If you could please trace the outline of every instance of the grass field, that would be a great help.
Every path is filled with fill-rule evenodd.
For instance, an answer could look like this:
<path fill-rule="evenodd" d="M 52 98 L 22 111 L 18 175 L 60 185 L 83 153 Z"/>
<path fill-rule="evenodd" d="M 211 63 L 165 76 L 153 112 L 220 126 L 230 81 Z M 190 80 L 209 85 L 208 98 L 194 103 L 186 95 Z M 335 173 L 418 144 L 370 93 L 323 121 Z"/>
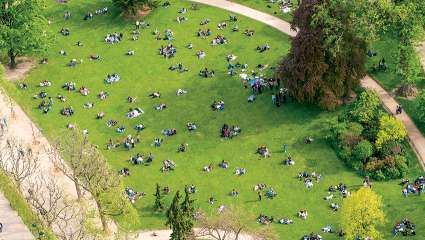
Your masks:
<path fill-rule="evenodd" d="M 206 211 L 214 211 L 222 204 L 240 206 L 248 212 L 258 215 L 262 213 L 278 218 L 286 216 L 295 220 L 295 224 L 288 226 L 273 224 L 282 239 L 297 239 L 306 233 L 317 232 L 328 223 L 338 227 L 338 213 L 333 213 L 329 207 L 330 203 L 323 200 L 329 186 L 344 182 L 353 190 L 359 188 L 363 179 L 344 166 L 322 137 L 325 133 L 321 130 L 327 120 L 335 118 L 338 112 L 328 112 L 309 106 L 291 103 L 277 109 L 271 103 L 271 93 L 267 91 L 258 97 L 255 103 L 246 103 L 251 91 L 244 89 L 239 78 L 227 76 L 225 56 L 232 53 L 238 56 L 237 61 L 249 64 L 251 71 L 258 64 L 274 64 L 287 53 L 290 44 L 287 37 L 280 32 L 244 17 L 239 17 L 237 24 L 242 31 L 247 28 L 257 30 L 253 38 L 247 38 L 241 33 L 231 33 L 232 23 L 224 30 L 217 30 L 215 25 L 227 19 L 230 13 L 203 5 L 200 10 L 187 12 L 188 21 L 181 24 L 175 22 L 179 7 L 190 7 L 190 1 L 172 1 L 172 7 L 155 9 L 145 20 L 151 24 L 151 29 L 143 30 L 139 41 L 130 41 L 130 33 L 133 28 L 133 22 L 123 20 L 109 2 L 100 0 L 88 1 L 74 0 L 65 5 L 49 3 L 47 14 L 52 21 L 51 30 L 57 33 L 63 26 L 71 29 L 71 35 L 67 37 L 56 34 L 57 40 L 48 53 L 49 64 L 39 66 L 24 80 L 29 86 L 27 90 L 19 90 L 16 83 L 2 82 L 8 91 L 51 140 L 59 138 L 59 132 L 69 123 L 76 123 L 80 129 L 88 128 L 90 141 L 98 145 L 114 169 L 130 168 L 131 176 L 123 178 L 125 185 L 148 194 L 134 205 L 139 211 L 142 224 L 132 229 L 155 229 L 164 227 L 164 215 L 153 213 L 152 208 L 155 183 L 170 186 L 173 194 L 177 189 L 182 190 L 185 184 L 196 184 L 198 191 L 194 196 L 197 206 Z M 375 183 L 374 188 L 384 199 L 387 224 L 381 228 L 389 240 L 393 223 L 404 217 L 408 217 L 419 226 L 417 240 L 425 237 L 423 196 L 403 199 L 397 181 Z M 132 127 L 142 122 L 147 128 L 140 134 L 141 142 L 131 152 L 121 148 L 108 151 L 105 147 L 109 137 L 115 141 L 122 140 L 129 134 L 136 134 Z M 177 48 L 177 56 L 167 60 L 158 54 L 158 48 L 168 42 L 155 40 L 151 32 L 156 28 L 163 33 L 168 27 L 174 31 L 176 39 L 173 43 Z M 208 28 L 198 24 L 203 18 L 210 18 L 213 35 L 224 34 L 228 40 L 228 44 L 213 47 L 209 44 L 212 38 L 202 39 L 196 37 L 196 30 Z M 56 100 L 52 110 L 46 115 L 36 108 L 42 100 L 34 100 L 32 96 L 43 90 L 53 97 L 60 93 L 68 98 L 64 104 Z M 303 170 L 320 172 L 324 179 L 309 190 L 295 177 Z M 276 199 L 257 202 L 257 195 L 252 189 L 257 183 L 265 183 L 279 193 Z M 127 160 L 138 152 L 153 153 L 156 158 L 151 166 L 131 166 Z M 229 141 L 219 138 L 219 130 L 224 123 L 240 125 L 242 134 Z M 83 97 L 77 92 L 66 92 L 60 88 L 66 82 L 77 82 L 77 87 L 86 86 L 90 91 L 89 96 Z M 178 135 L 164 138 L 164 144 L 159 148 L 152 147 L 153 139 L 161 136 L 160 130 L 176 127 Z M 118 44 L 110 45 L 103 42 L 104 35 L 115 32 L 124 32 L 124 41 Z M 112 11 L 107 16 L 95 16 L 92 21 L 82 21 L 84 14 L 106 6 Z M 288 156 L 280 151 L 283 143 L 289 144 L 289 151 L 296 163 L 291 168 L 280 163 Z M 164 159 L 170 159 L 177 163 L 176 171 L 162 174 L 159 170 Z M 271 158 L 261 159 L 255 154 L 256 146 L 266 144 L 273 154 Z M 141 107 L 146 113 L 137 119 L 127 119 L 126 114 L 130 107 Z M 410 153 L 411 172 L 408 177 L 412 179 L 421 174 L 416 158 Z M 120 134 L 105 125 L 108 119 L 118 120 L 118 126 L 126 126 L 126 133 Z M 120 73 L 121 81 L 111 85 L 104 85 L 103 80 L 108 73 Z M 198 71 L 205 67 L 216 70 L 216 77 L 207 79 L 198 77 Z M 189 68 L 189 72 L 179 74 L 168 70 L 169 65 L 180 63 Z M 225 103 L 225 110 L 221 112 L 211 111 L 210 105 L 212 101 L 222 99 Z M 72 105 L 76 114 L 68 118 L 59 115 L 60 109 Z M 301 222 L 295 215 L 301 209 L 308 209 L 309 219 Z M 257 53 L 254 48 L 267 42 L 272 49 L 264 53 Z M 72 58 L 83 59 L 84 63 L 72 68 L 65 66 Z M 198 131 L 189 133 L 185 126 L 189 120 L 198 124 Z M 238 177 L 233 174 L 236 167 L 247 168 L 247 175 Z M 230 169 L 224 170 L 216 166 L 223 158 L 230 163 Z M 37 86 L 45 78 L 53 83 L 51 87 L 43 89 Z M 188 152 L 176 153 L 177 147 L 182 143 L 188 143 Z M 160 113 L 153 108 L 162 101 L 169 107 Z M 207 55 L 205 59 L 198 60 L 194 52 L 204 49 Z M 99 62 L 87 60 L 90 54 L 100 54 L 103 59 Z M 316 139 L 312 145 L 305 145 L 302 138 L 309 135 Z M 211 173 L 202 172 L 202 167 L 211 163 L 216 167 Z M 96 95 L 101 91 L 108 91 L 109 97 L 102 102 Z M 148 94 L 158 90 L 162 95 L 160 99 L 149 99 Z M 179 87 L 188 91 L 188 95 L 177 97 L 175 93 Z M 63 21 L 63 13 L 67 10 L 71 11 L 73 17 L 68 21 Z M 236 198 L 229 197 L 229 191 L 236 188 L 241 194 Z M 84 109 L 83 104 L 89 101 L 96 103 L 93 109 Z M 136 103 L 130 104 L 126 102 L 127 95 L 137 97 Z M 96 120 L 96 114 L 103 110 L 107 116 L 102 120 Z M 209 205 L 207 199 L 213 195 L 218 201 L 213 205 Z M 321 234 L 327 239 L 337 239 L 337 235 Z M 193 43 L 195 49 L 189 50 L 184 47 L 189 42 Z M 134 56 L 124 55 L 130 48 L 136 52 Z M 67 52 L 67 57 L 57 54 L 62 48 Z M 168 196 L 164 199 L 169 205 L 172 196 Z M 255 224 L 255 219 L 245 219 L 248 223 Z M 75 46 L 78 40 L 82 41 L 83 47 Z"/>

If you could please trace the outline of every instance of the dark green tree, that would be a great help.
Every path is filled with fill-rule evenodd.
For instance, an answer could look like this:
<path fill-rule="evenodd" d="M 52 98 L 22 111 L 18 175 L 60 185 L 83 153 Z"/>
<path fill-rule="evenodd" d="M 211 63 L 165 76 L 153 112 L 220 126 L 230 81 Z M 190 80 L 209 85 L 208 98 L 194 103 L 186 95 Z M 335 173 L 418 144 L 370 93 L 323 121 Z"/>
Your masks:
<path fill-rule="evenodd" d="M 160 211 L 164 210 L 164 206 L 162 200 L 162 196 L 160 190 L 160 188 L 159 184 L 156 184 L 156 191 L 154 195 L 155 197 L 154 210 L 156 211 Z"/>
<path fill-rule="evenodd" d="M 185 235 L 185 239 L 193 239 L 194 237 L 193 229 L 194 223 L 194 221 L 193 223 L 195 211 L 194 204 L 194 200 L 190 199 L 190 195 L 187 187 L 185 187 L 185 197 L 181 205 L 181 209 L 183 214 L 183 220 L 182 224 L 184 235 Z"/>
<path fill-rule="evenodd" d="M 180 204 L 180 195 L 179 191 L 177 191 L 169 208 L 166 213 L 167 220 L 166 225 L 172 229 L 172 234 L 171 232 L 170 238 L 173 240 L 185 240 L 184 236 L 183 219 L 184 218 L 182 210 Z"/>
<path fill-rule="evenodd" d="M 51 39 L 51 35 L 48 30 L 48 25 L 47 20 L 43 17 L 42 12 L 44 4 L 44 0 L 0 0 L 0 51 L 4 50 L 9 58 L 11 68 L 16 68 L 16 59 L 18 56 L 35 54 L 46 50 L 49 45 Z"/>

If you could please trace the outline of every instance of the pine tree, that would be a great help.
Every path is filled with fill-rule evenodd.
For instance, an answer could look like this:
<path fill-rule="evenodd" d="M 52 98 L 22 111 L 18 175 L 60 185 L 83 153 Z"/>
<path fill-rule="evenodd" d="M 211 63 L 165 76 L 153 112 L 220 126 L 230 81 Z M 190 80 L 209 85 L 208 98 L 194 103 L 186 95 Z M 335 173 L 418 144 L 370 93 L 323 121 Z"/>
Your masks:
<path fill-rule="evenodd" d="M 183 213 L 181 208 L 180 207 L 180 195 L 179 191 L 177 191 L 169 208 L 166 213 L 167 220 L 166 225 L 172 229 L 172 234 L 171 232 L 170 238 L 173 240 L 184 240 L 184 232 L 182 224 L 183 222 Z"/>
<path fill-rule="evenodd" d="M 156 184 L 156 191 L 154 195 L 155 197 L 154 210 L 156 211 L 160 211 L 164 210 L 164 206 L 162 201 L 162 197 L 160 192 L 160 188 L 159 184 Z"/>
<path fill-rule="evenodd" d="M 193 239 L 194 234 L 193 233 L 193 228 L 194 224 L 193 222 L 193 218 L 195 211 L 195 209 L 193 205 L 194 201 L 195 200 L 190 199 L 190 195 L 187 187 L 185 187 L 185 196 L 184 200 L 181 205 L 181 209 L 183 214 L 183 220 L 182 224 L 184 235 L 185 235 L 185 239 Z"/>

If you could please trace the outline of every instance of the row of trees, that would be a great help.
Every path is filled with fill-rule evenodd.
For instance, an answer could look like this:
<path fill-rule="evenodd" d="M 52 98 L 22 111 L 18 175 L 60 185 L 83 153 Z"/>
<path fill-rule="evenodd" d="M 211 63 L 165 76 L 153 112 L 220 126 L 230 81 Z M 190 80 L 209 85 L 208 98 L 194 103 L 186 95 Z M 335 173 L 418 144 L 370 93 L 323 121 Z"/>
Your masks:
<path fill-rule="evenodd" d="M 399 39 L 399 61 L 398 72 L 403 80 L 403 87 L 412 85 L 417 75 L 412 64 L 414 35 L 425 26 L 425 21 L 423 17 L 425 13 L 425 1 L 418 0 L 410 1 L 362 0 L 355 1 L 346 0 L 303 0 L 300 5 L 295 11 L 291 26 L 299 32 L 293 40 L 291 48 L 288 55 L 284 58 L 276 72 L 276 75 L 294 98 L 301 102 L 317 104 L 323 108 L 332 109 L 341 104 L 344 98 L 350 96 L 352 90 L 359 86 L 360 80 L 366 73 L 367 50 L 370 43 L 375 40 L 384 32 L 392 31 Z"/>

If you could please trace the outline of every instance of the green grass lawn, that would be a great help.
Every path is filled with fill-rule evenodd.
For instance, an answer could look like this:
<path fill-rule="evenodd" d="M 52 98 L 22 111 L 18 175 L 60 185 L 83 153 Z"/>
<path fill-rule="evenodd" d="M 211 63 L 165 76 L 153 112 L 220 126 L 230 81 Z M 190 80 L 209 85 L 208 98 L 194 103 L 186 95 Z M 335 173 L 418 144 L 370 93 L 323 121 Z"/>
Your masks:
<path fill-rule="evenodd" d="M 251 71 L 258 64 L 274 64 L 287 53 L 290 43 L 285 35 L 267 26 L 240 16 L 237 23 L 240 29 L 250 28 L 257 30 L 253 38 L 247 38 L 241 33 L 231 33 L 232 24 L 224 30 L 216 30 L 216 24 L 228 19 L 229 13 L 215 8 L 203 6 L 197 11 L 189 11 L 186 15 L 189 20 L 179 25 L 175 21 L 179 7 L 190 7 L 190 1 L 172 1 L 172 7 L 155 9 L 145 20 L 151 24 L 151 29 L 143 30 L 139 41 L 129 41 L 133 23 L 122 19 L 110 3 L 100 0 L 88 1 L 74 0 L 65 5 L 50 3 L 46 13 L 53 22 L 51 28 L 55 33 L 65 26 L 72 31 L 68 38 L 57 34 L 57 41 L 48 53 L 49 63 L 37 67 L 25 80 L 29 87 L 26 91 L 17 89 L 17 84 L 2 82 L 8 91 L 42 129 L 49 139 L 56 139 L 68 123 L 76 123 L 80 129 L 88 128 L 91 141 L 98 145 L 114 169 L 130 168 L 131 176 L 123 179 L 125 184 L 138 191 L 144 191 L 148 195 L 135 203 L 141 218 L 141 226 L 131 226 L 135 229 L 149 229 L 164 228 L 164 216 L 152 212 L 154 187 L 156 183 L 170 186 L 173 193 L 178 189 L 183 190 L 184 184 L 195 184 L 199 190 L 194 196 L 198 206 L 205 211 L 215 211 L 221 204 L 236 205 L 256 215 L 263 213 L 278 218 L 286 216 L 295 220 L 295 224 L 287 226 L 274 224 L 274 228 L 283 239 L 297 239 L 306 233 L 317 232 L 328 223 L 337 228 L 339 215 L 330 210 L 329 203 L 323 200 L 329 186 L 344 182 L 353 190 L 360 187 L 363 179 L 344 166 L 322 137 L 324 122 L 337 116 L 337 112 L 326 112 L 315 107 L 291 103 L 280 108 L 272 106 L 269 90 L 259 96 L 254 104 L 246 103 L 251 91 L 244 88 L 238 77 L 229 77 L 226 73 L 226 55 L 232 53 L 238 56 L 237 61 L 249 64 Z M 412 196 L 403 200 L 398 181 L 375 183 L 374 188 L 384 199 L 387 222 L 381 229 L 389 240 L 394 222 L 404 217 L 408 217 L 419 226 L 417 240 L 425 237 L 423 197 Z M 151 33 L 156 27 L 163 33 L 168 27 L 174 31 L 176 39 L 173 43 L 177 48 L 177 57 L 166 60 L 158 54 L 158 48 L 168 42 L 155 40 Z M 122 140 L 129 134 L 136 134 L 132 127 L 142 122 L 147 127 L 140 135 L 141 142 L 131 152 L 121 148 L 107 151 L 105 147 L 108 139 Z M 208 27 L 198 25 L 203 18 L 210 18 L 213 35 L 224 34 L 230 43 L 220 46 L 210 47 L 211 36 L 207 40 L 196 37 L 196 30 Z M 60 93 L 68 98 L 66 103 L 56 101 L 51 112 L 43 115 L 36 107 L 42 100 L 34 100 L 31 96 L 45 90 L 53 97 Z M 303 170 L 320 172 L 324 179 L 309 190 L 295 177 Z M 251 189 L 257 183 L 264 183 L 274 188 L 278 195 L 274 200 L 257 201 L 257 194 Z M 156 158 L 151 166 L 131 166 L 127 160 L 138 152 L 153 153 Z M 224 140 L 219 137 L 219 129 L 224 123 L 240 125 L 243 133 L 231 140 Z M 84 97 L 77 92 L 68 93 L 61 89 L 62 84 L 72 81 L 90 89 L 90 96 Z M 154 137 L 161 137 L 160 130 L 176 127 L 178 135 L 164 138 L 163 144 L 159 149 L 152 146 Z M 95 16 L 93 21 L 82 21 L 84 13 L 107 6 L 113 12 L 105 16 Z M 103 42 L 104 35 L 115 32 L 124 32 L 124 41 L 114 46 Z M 289 151 L 297 163 L 289 168 L 280 163 L 288 156 L 280 151 L 283 143 L 289 144 Z M 255 153 L 257 146 L 265 143 L 272 152 L 272 158 L 261 159 Z M 160 168 L 164 159 L 170 159 L 177 163 L 176 171 L 161 174 Z M 139 118 L 130 120 L 125 117 L 129 107 L 141 107 L 146 113 Z M 117 133 L 105 124 L 110 118 L 127 127 L 125 134 Z M 414 178 L 421 174 L 416 158 L 410 153 L 411 172 L 408 177 Z M 121 81 L 111 85 L 104 85 L 103 80 L 108 73 L 120 73 Z M 198 77 L 198 71 L 206 66 L 216 72 L 215 78 L 206 79 Z M 189 72 L 181 74 L 167 70 L 169 66 L 180 62 L 189 68 Z M 222 99 L 225 103 L 225 110 L 221 112 L 211 111 L 210 105 L 214 99 Z M 75 115 L 66 119 L 58 113 L 64 106 L 74 106 Z M 295 215 L 301 209 L 308 209 L 309 219 L 301 222 Z M 255 51 L 255 47 L 268 42 L 272 50 L 261 54 Z M 192 133 L 187 131 L 185 125 L 189 120 L 198 124 L 198 130 Z M 84 63 L 72 68 L 65 66 L 72 58 L 83 59 Z M 247 168 L 247 175 L 239 177 L 233 175 L 236 167 Z M 230 162 L 230 168 L 226 170 L 216 167 L 223 158 Z M 46 89 L 38 87 L 39 82 L 46 79 L 52 81 L 53 85 Z M 188 152 L 176 153 L 177 148 L 180 143 L 188 143 Z M 96 96 L 101 91 L 108 91 L 109 98 L 101 102 Z M 103 59 L 99 62 L 87 60 L 89 55 L 99 53 Z M 155 111 L 154 106 L 162 102 L 169 106 L 163 112 Z M 207 55 L 205 59 L 198 60 L 194 52 L 204 49 Z M 312 145 L 305 145 L 302 138 L 309 135 L 316 139 Z M 71 11 L 73 18 L 66 23 L 62 17 L 66 9 Z M 159 90 L 162 95 L 160 99 L 151 99 L 146 95 Z M 203 172 L 202 167 L 214 163 L 215 169 L 210 173 Z M 179 87 L 188 91 L 188 95 L 177 97 L 175 93 Z M 227 194 L 234 188 L 240 192 L 240 196 L 234 199 Z M 96 103 L 93 109 L 84 109 L 83 104 L 89 101 Z M 137 97 L 136 103 L 130 104 L 126 102 L 127 95 Z M 103 120 L 96 120 L 96 113 L 103 111 L 107 114 Z M 213 195 L 218 201 L 213 205 L 209 205 L 206 200 Z M 129 49 L 135 50 L 135 57 L 124 56 Z M 322 234 L 325 239 L 337 239 L 336 235 Z M 195 49 L 189 50 L 184 47 L 189 42 L 193 43 Z M 62 48 L 69 54 L 65 57 L 57 54 Z M 170 203 L 172 195 L 165 197 L 166 205 Z M 79 40 L 83 42 L 83 48 L 74 44 Z M 255 224 L 255 219 L 245 219 L 247 223 Z M 335 202 L 343 201 L 338 197 Z"/>
<path fill-rule="evenodd" d="M 286 21 L 291 21 L 292 17 L 291 13 L 284 13 L 280 11 L 279 4 L 275 3 L 271 3 L 267 0 L 230 0 L 230 1 L 238 3 L 269 14 L 280 18 Z M 294 6 L 293 9 L 295 9 L 297 5 L 297 0 L 293 1 L 292 1 Z"/>

